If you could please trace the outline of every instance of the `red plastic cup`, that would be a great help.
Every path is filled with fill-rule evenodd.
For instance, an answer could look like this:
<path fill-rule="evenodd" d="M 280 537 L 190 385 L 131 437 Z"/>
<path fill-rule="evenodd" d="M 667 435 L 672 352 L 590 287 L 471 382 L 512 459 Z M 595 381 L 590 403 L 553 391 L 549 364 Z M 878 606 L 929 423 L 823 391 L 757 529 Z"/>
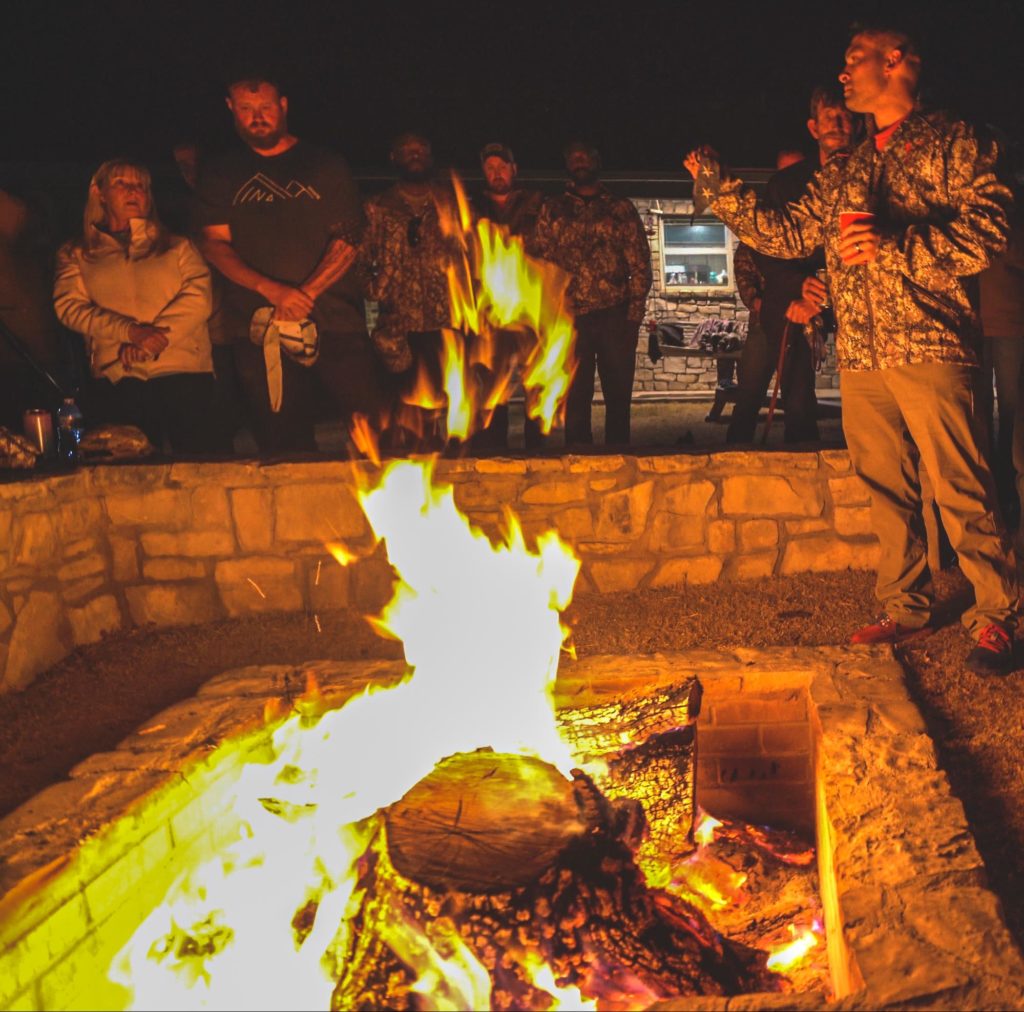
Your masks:
<path fill-rule="evenodd" d="M 871 224 L 874 220 L 875 216 L 872 212 L 860 211 L 844 211 L 839 214 L 840 234 L 845 234 L 846 230 L 853 224 L 858 223 L 866 223 Z"/>

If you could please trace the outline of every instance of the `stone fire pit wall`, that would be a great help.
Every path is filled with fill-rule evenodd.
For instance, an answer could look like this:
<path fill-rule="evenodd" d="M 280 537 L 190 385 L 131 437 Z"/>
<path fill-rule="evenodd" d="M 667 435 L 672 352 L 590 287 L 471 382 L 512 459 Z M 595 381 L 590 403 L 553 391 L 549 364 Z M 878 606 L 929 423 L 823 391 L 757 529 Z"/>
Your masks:
<path fill-rule="evenodd" d="M 318 611 L 345 606 L 376 613 L 390 596 L 393 576 L 381 546 L 376 546 L 354 494 L 353 465 L 337 462 L 283 464 L 229 463 L 98 466 L 67 474 L 0 485 L 0 693 L 20 689 L 76 647 L 133 627 L 183 625 L 270 611 Z M 614 455 L 447 460 L 437 463 L 437 477 L 454 485 L 456 504 L 485 532 L 497 533 L 507 507 L 520 518 L 527 538 L 554 527 L 583 560 L 576 593 L 602 593 L 875 566 L 877 543 L 870 531 L 866 489 L 852 472 L 845 450 L 802 453 L 723 453 L 634 457 Z M 346 569 L 337 564 L 324 546 L 333 540 L 364 557 Z"/>

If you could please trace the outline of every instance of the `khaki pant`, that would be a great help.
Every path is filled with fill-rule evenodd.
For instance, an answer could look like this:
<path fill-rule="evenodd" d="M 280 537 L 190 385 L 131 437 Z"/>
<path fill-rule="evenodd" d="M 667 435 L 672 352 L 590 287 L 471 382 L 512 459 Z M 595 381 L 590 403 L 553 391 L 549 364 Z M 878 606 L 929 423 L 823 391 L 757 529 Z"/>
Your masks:
<path fill-rule="evenodd" d="M 881 548 L 875 593 L 888 615 L 901 624 L 918 628 L 930 620 L 933 597 L 923 520 L 917 455 L 932 481 L 942 521 L 963 572 L 975 590 L 975 601 L 961 619 L 973 635 L 990 623 L 1013 624 L 1017 599 L 1015 564 L 999 515 L 993 478 L 980 450 L 973 425 L 972 369 L 961 365 L 927 363 L 873 371 L 845 371 L 841 376 L 843 426 L 854 469 L 870 489 L 872 523 Z"/>

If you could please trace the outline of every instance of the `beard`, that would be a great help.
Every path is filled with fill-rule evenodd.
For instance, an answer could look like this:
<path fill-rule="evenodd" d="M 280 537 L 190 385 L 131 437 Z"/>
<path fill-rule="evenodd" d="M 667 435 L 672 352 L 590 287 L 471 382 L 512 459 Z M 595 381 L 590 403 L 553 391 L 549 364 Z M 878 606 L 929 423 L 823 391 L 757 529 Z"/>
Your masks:
<path fill-rule="evenodd" d="M 598 171 L 594 168 L 581 168 L 570 170 L 569 176 L 576 185 L 590 186 L 598 181 Z"/>
<path fill-rule="evenodd" d="M 397 166 L 397 171 L 398 177 L 402 182 L 420 183 L 429 181 L 432 177 L 433 167 L 430 162 L 417 162 L 411 165 L 401 164 Z"/>
<path fill-rule="evenodd" d="M 493 184 L 487 183 L 487 191 L 492 194 L 501 195 L 509 194 L 512 188 L 512 183 L 503 179 L 498 179 Z"/>
<path fill-rule="evenodd" d="M 257 132 L 251 131 L 236 123 L 236 130 L 241 139 L 252 148 L 259 150 L 268 150 L 276 146 L 284 135 L 285 128 L 282 123 L 274 130 Z"/>

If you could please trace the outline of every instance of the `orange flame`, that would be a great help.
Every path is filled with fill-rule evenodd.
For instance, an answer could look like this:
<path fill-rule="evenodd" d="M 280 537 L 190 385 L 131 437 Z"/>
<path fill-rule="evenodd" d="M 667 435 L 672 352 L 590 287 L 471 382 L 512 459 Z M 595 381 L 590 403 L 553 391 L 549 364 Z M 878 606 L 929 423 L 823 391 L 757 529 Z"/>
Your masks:
<path fill-rule="evenodd" d="M 488 423 L 495 408 L 507 402 L 514 391 L 517 371 L 521 377 L 527 412 L 546 434 L 560 421 L 575 368 L 575 329 L 567 298 L 569 275 L 556 266 L 526 254 L 522 238 L 510 235 L 507 228 L 482 217 L 475 222 L 459 178 L 453 175 L 454 203 L 438 203 L 439 223 L 453 251 L 446 267 L 452 328 L 444 330 L 439 362 L 420 361 L 410 389 L 403 393 L 401 401 L 374 421 L 361 414 L 353 418 L 350 436 L 358 450 L 376 463 L 380 462 L 379 432 L 399 427 L 424 436 L 425 413 L 445 412 L 448 438 L 466 439 Z"/>

